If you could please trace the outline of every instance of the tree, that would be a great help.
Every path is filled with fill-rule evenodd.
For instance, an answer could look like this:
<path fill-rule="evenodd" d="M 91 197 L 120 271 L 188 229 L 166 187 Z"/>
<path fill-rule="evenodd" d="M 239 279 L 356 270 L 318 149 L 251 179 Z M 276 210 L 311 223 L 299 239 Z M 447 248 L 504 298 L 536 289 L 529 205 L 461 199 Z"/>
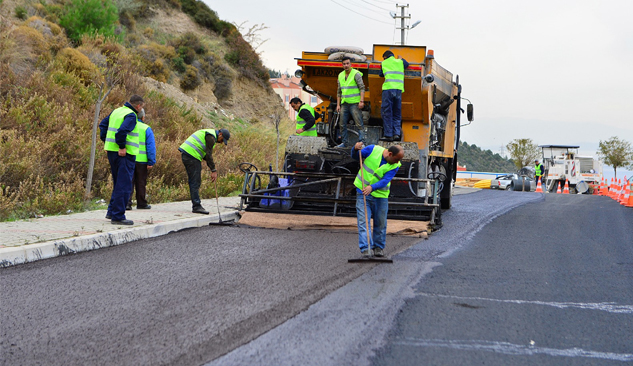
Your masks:
<path fill-rule="evenodd" d="M 602 139 L 599 143 L 599 147 L 597 154 L 601 160 L 607 165 L 614 167 L 614 174 L 617 178 L 617 168 L 629 166 L 633 167 L 633 149 L 631 143 L 627 141 L 621 140 L 615 135 L 608 140 L 603 142 Z"/>
<path fill-rule="evenodd" d="M 531 139 L 515 139 L 506 145 L 507 149 L 518 170 L 532 163 L 535 159 L 539 158 L 540 152 L 537 144 L 533 143 Z"/>
<path fill-rule="evenodd" d="M 106 36 L 113 36 L 115 33 L 115 24 L 118 20 L 118 10 L 111 0 L 73 0 L 64 8 L 64 13 L 60 20 L 60 25 L 66 29 L 69 38 L 78 43 L 84 34 L 100 34 Z"/>
<path fill-rule="evenodd" d="M 247 29 L 245 25 L 248 21 L 245 21 L 239 24 L 233 23 L 238 30 L 242 35 L 243 39 L 247 41 L 258 55 L 261 56 L 262 51 L 257 50 L 269 39 L 262 39 L 261 34 L 260 36 L 261 31 L 270 28 L 263 23 L 259 24 L 255 24 Z"/>

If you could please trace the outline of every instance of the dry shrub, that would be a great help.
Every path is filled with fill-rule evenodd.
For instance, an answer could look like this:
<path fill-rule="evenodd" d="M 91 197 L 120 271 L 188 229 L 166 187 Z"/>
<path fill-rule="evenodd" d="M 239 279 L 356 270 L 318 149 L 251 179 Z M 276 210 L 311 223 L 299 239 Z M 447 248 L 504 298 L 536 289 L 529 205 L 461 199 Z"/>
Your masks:
<path fill-rule="evenodd" d="M 65 71 L 73 74 L 80 78 L 81 81 L 86 85 L 90 84 L 93 79 L 98 75 L 98 71 L 95 65 L 91 62 L 89 58 L 76 49 L 67 47 L 61 50 L 56 57 L 56 61 L 63 67 Z"/>
<path fill-rule="evenodd" d="M 198 70 L 193 66 L 187 64 L 185 74 L 181 80 L 180 85 L 181 88 L 186 91 L 188 90 L 192 90 L 196 88 L 201 85 L 201 81 L 198 75 Z"/>

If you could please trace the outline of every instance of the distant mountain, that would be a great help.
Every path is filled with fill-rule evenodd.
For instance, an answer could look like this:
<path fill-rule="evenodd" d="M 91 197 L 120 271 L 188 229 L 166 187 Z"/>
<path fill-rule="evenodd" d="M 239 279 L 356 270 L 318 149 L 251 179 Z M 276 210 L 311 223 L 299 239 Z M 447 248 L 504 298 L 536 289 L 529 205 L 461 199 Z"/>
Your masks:
<path fill-rule="evenodd" d="M 505 158 L 496 153 L 494 153 L 490 150 L 483 150 L 474 144 L 472 146 L 465 142 L 460 142 L 459 148 L 457 152 L 457 159 L 460 166 L 466 166 L 467 171 L 474 171 L 500 173 L 509 173 L 514 172 L 517 170 L 513 160 Z"/>

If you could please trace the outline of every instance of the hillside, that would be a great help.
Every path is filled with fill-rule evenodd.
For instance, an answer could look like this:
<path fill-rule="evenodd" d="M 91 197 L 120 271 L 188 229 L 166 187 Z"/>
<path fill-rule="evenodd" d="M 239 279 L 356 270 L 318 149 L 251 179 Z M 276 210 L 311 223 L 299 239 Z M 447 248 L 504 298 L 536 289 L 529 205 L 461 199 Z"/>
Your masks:
<path fill-rule="evenodd" d="M 509 173 L 514 172 L 517 170 L 515 165 L 512 160 L 501 157 L 499 154 L 494 154 L 489 150 L 483 150 L 475 145 L 469 145 L 465 142 L 460 142 L 458 153 L 458 161 L 461 166 L 466 166 L 467 170 L 474 171 L 500 173 Z"/>
<path fill-rule="evenodd" d="M 261 167 L 275 160 L 276 133 L 270 115 L 285 115 L 280 99 L 269 87 L 267 71 L 256 54 L 233 25 L 221 19 L 201 1 L 191 0 L 42 0 L 0 0 L 0 220 L 30 217 L 85 209 L 84 194 L 97 100 L 110 75 L 118 80 L 103 103 L 97 121 L 125 102 L 133 94 L 142 95 L 146 101 L 147 120 L 156 134 L 158 157 L 147 185 L 151 203 L 189 199 L 186 175 L 177 148 L 191 133 L 200 128 L 229 128 L 232 133 L 231 144 L 218 150 L 216 161 L 221 177 L 219 181 L 220 194 L 229 194 L 240 189 L 243 176 L 236 167 L 240 162 L 249 161 Z M 112 188 L 107 159 L 98 140 L 91 200 L 108 199 Z M 282 122 L 282 142 L 293 128 L 289 120 Z M 212 187 L 203 184 L 201 195 L 212 197 Z"/>

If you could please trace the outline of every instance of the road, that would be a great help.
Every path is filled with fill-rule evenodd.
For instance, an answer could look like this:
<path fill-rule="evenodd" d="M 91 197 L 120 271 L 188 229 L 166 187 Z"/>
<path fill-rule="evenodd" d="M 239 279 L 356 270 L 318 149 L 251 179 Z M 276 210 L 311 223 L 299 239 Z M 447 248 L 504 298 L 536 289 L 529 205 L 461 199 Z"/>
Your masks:
<path fill-rule="evenodd" d="M 155 239 L 0 270 L 3 297 L 0 336 L 3 365 L 28 364 L 208 365 L 475 364 L 567 364 L 570 359 L 582 364 L 620 363 L 633 353 L 631 347 L 633 316 L 631 227 L 633 213 L 602 197 L 541 195 L 536 193 L 482 191 L 455 197 L 455 207 L 444 215 L 445 227 L 425 240 L 389 236 L 387 254 L 394 254 L 394 265 L 347 264 L 346 259 L 357 255 L 355 235 L 318 231 L 302 232 L 233 227 L 213 227 L 190 230 Z M 553 227 L 553 234 L 565 234 L 570 240 L 553 240 L 534 228 Z"/>

